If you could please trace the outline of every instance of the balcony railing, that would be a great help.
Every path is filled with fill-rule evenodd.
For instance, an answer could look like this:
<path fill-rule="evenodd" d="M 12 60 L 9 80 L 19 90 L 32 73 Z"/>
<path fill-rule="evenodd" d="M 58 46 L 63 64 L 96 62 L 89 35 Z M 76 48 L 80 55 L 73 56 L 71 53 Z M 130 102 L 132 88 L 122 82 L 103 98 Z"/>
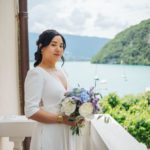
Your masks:
<path fill-rule="evenodd" d="M 95 115 L 94 119 L 90 120 L 92 121 L 87 122 L 86 127 L 82 131 L 82 135 L 83 136 L 79 137 L 79 142 L 84 143 L 84 146 L 79 147 L 82 150 L 88 149 L 86 147 L 91 147 L 91 150 L 147 150 L 146 146 L 144 144 L 140 143 L 132 136 L 119 124 L 109 115 L 105 114 L 104 116 L 97 120 L 98 115 Z M 3 137 L 9 137 L 10 141 L 14 142 L 14 150 L 22 150 L 22 143 L 26 136 L 27 137 L 31 137 L 32 135 L 32 130 L 33 130 L 36 123 L 35 121 L 28 119 L 25 116 L 8 115 L 0 117 L 0 136 Z M 109 117 L 109 123 L 105 123 L 104 118 L 105 117 Z"/>

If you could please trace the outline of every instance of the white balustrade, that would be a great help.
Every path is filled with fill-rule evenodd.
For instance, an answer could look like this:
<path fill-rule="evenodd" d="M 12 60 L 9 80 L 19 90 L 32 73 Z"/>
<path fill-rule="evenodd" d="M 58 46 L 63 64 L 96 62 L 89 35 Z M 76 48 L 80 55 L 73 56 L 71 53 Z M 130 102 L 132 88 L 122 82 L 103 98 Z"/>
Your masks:
<path fill-rule="evenodd" d="M 144 143 L 140 143 L 128 132 L 116 121 L 110 116 L 110 115 L 106 114 L 104 116 L 97 120 L 98 115 L 95 115 L 95 118 L 91 120 L 91 128 L 91 132 L 93 132 L 92 130 L 96 130 L 96 132 L 101 138 L 109 150 L 147 150 L 147 148 Z M 104 123 L 104 119 L 105 117 L 110 118 L 109 123 Z"/>
<path fill-rule="evenodd" d="M 100 150 L 98 149 L 107 150 L 147 150 L 146 146 L 144 144 L 140 143 L 133 137 L 119 124 L 109 115 L 105 114 L 104 116 L 97 120 L 98 115 L 95 115 L 94 120 L 93 118 L 89 124 L 87 131 L 87 140 L 90 132 L 89 142 L 91 142 L 92 143 L 87 143 L 87 145 L 91 144 L 93 148 L 94 146 L 94 150 Z M 9 140 L 14 142 L 14 149 L 12 150 L 22 150 L 22 143 L 26 136 L 27 137 L 31 137 L 33 129 L 35 125 L 35 121 L 28 119 L 25 116 L 8 115 L 0 117 L 0 137 L 9 137 Z M 105 123 L 104 121 L 104 117 L 109 117 L 110 119 L 109 123 Z M 83 141 L 83 142 L 87 142 L 87 141 Z"/>
<path fill-rule="evenodd" d="M 24 116 L 11 115 L 8 115 L 0 117 L 0 136 L 3 137 L 9 137 L 9 141 L 10 141 L 14 142 L 14 146 L 13 150 L 20 150 L 24 149 L 22 147 L 22 143 L 26 136 L 27 137 L 31 137 L 33 128 L 34 128 L 35 122 L 36 121 L 33 121 L 29 119 L 28 119 Z"/>

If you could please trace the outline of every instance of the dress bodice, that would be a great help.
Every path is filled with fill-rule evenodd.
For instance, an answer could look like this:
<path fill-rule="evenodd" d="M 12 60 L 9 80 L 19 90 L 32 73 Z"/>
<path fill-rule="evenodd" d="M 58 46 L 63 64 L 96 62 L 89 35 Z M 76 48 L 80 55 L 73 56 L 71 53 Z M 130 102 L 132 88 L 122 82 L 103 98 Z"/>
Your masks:
<path fill-rule="evenodd" d="M 60 81 L 59 81 L 50 74 L 45 70 L 42 68 L 38 66 L 28 71 L 27 76 L 25 82 L 25 102 L 26 100 L 25 107 L 25 112 L 27 116 L 31 116 L 32 115 L 40 109 L 46 110 L 46 111 L 54 113 L 60 113 L 60 110 L 59 105 L 64 96 L 64 94 L 66 91 L 66 90 Z M 71 87 L 69 83 L 68 78 L 63 69 L 59 68 L 60 70 L 64 75 L 66 79 L 67 83 L 67 90 L 71 89 Z M 42 100 L 42 106 L 39 105 Z"/>

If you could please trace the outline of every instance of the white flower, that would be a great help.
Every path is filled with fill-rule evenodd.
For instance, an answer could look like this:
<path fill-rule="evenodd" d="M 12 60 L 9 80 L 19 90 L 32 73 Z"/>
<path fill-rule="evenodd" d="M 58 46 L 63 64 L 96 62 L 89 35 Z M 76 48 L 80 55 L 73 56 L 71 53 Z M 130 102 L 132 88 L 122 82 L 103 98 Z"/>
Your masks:
<path fill-rule="evenodd" d="M 64 115 L 70 116 L 70 114 L 74 112 L 76 108 L 76 104 L 75 104 L 71 102 L 71 98 L 69 97 L 67 97 L 67 99 L 66 97 L 62 103 L 61 112 L 64 112 L 66 114 Z"/>
<path fill-rule="evenodd" d="M 82 104 L 79 109 L 79 111 L 80 115 L 86 118 L 90 118 L 91 117 L 93 113 L 93 108 L 94 110 L 92 103 L 88 102 L 83 104 Z"/>

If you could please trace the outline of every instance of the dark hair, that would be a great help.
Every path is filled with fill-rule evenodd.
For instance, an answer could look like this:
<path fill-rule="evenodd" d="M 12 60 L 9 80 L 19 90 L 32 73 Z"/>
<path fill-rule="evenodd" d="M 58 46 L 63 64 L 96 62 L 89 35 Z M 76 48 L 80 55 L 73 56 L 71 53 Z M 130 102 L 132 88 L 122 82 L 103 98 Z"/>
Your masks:
<path fill-rule="evenodd" d="M 35 60 L 34 67 L 35 67 L 40 64 L 40 63 L 42 60 L 42 56 L 41 49 L 44 47 L 49 45 L 52 40 L 55 36 L 61 36 L 61 37 L 63 41 L 63 48 L 65 51 L 66 45 L 66 43 L 64 37 L 59 33 L 55 30 L 47 30 L 43 32 L 39 35 L 39 38 L 36 43 L 37 47 L 37 50 L 34 55 L 35 55 Z M 61 58 L 63 62 L 62 67 L 64 64 L 65 60 L 63 56 Z M 39 45 L 41 42 L 41 47 L 39 47 Z"/>

